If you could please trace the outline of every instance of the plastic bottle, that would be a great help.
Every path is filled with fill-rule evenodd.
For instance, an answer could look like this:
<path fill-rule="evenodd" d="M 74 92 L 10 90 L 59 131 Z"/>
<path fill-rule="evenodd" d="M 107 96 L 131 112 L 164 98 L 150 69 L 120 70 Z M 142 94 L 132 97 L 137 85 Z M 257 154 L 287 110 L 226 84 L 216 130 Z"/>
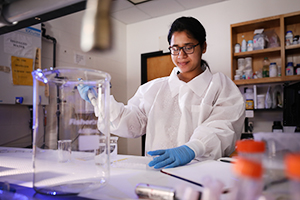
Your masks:
<path fill-rule="evenodd" d="M 244 35 L 242 37 L 243 39 L 242 43 L 241 52 L 246 52 L 247 50 L 247 43 L 245 39 L 244 40 Z"/>
<path fill-rule="evenodd" d="M 266 95 L 265 100 L 265 107 L 266 109 L 270 109 L 272 106 L 273 100 L 272 102 L 271 91 L 270 92 L 271 88 L 269 85 Z"/>
<path fill-rule="evenodd" d="M 296 153 L 294 154 L 290 154 L 286 155 L 285 160 L 285 164 L 286 174 L 289 180 L 289 189 L 290 199 L 293 200 L 299 200 L 300 194 L 300 189 L 299 191 L 300 185 L 300 153 Z"/>
<path fill-rule="evenodd" d="M 270 62 L 268 58 L 266 56 L 263 61 L 262 75 L 264 77 L 262 78 L 269 77 L 269 68 Z"/>
<path fill-rule="evenodd" d="M 245 67 L 245 58 L 239 58 L 238 61 L 238 69 L 242 71 L 244 71 Z"/>
<path fill-rule="evenodd" d="M 300 75 L 300 64 L 297 64 L 296 69 L 297 70 L 295 70 L 297 75 Z"/>
<path fill-rule="evenodd" d="M 280 132 L 283 132 L 283 126 L 281 125 L 281 121 L 274 121 L 273 124 L 272 128 L 272 132 L 278 132 L 276 133 Z"/>
<path fill-rule="evenodd" d="M 286 68 L 286 76 L 294 75 L 294 71 L 293 62 L 288 62 L 288 64 Z"/>
<path fill-rule="evenodd" d="M 246 110 L 250 110 L 254 109 L 254 98 L 253 89 L 249 88 L 247 89 L 246 90 L 245 96 L 246 102 L 245 107 L 246 105 Z"/>
<path fill-rule="evenodd" d="M 269 77 L 277 77 L 277 67 L 276 62 L 274 62 L 270 64 L 269 69 Z"/>
<path fill-rule="evenodd" d="M 286 46 L 292 45 L 293 43 L 293 35 L 292 31 L 287 31 L 286 35 L 285 36 Z"/>
<path fill-rule="evenodd" d="M 252 72 L 252 57 L 246 57 L 245 60 L 245 70 L 251 70 Z"/>
<path fill-rule="evenodd" d="M 254 35 L 253 40 L 253 50 L 257 50 L 264 49 L 265 47 L 265 43 L 264 34 L 262 33 L 258 33 Z"/>
<path fill-rule="evenodd" d="M 253 41 L 251 40 L 249 40 L 247 44 L 247 51 L 253 51 Z"/>
<path fill-rule="evenodd" d="M 265 151 L 265 143 L 261 141 L 257 141 L 250 139 L 246 139 L 248 140 L 240 140 L 236 142 L 236 147 L 238 155 L 238 157 L 241 157 L 246 159 L 251 160 L 255 162 L 262 163 L 263 155 Z"/>
<path fill-rule="evenodd" d="M 258 200 L 262 195 L 263 188 L 262 173 L 263 172 L 262 165 L 263 164 L 259 163 L 239 157 L 233 166 L 233 170 L 236 177 L 236 181 L 234 182 L 235 186 L 233 188 L 232 186 L 233 190 L 231 193 L 231 200 Z"/>
<path fill-rule="evenodd" d="M 282 66 L 278 65 L 278 71 L 277 69 L 278 75 L 276 76 L 281 77 L 281 67 Z"/>
<path fill-rule="evenodd" d="M 260 109 L 264 109 L 265 107 L 264 108 L 265 95 L 263 94 L 259 94 L 261 95 L 257 95 L 257 108 Z"/>

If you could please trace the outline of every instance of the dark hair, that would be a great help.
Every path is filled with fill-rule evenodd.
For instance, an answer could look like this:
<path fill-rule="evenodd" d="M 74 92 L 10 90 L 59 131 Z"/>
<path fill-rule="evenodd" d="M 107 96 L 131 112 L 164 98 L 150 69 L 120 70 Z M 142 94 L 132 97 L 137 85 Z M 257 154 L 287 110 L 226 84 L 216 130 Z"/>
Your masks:
<path fill-rule="evenodd" d="M 181 18 L 177 18 L 172 24 L 169 31 L 167 39 L 168 39 L 169 44 L 171 44 L 171 39 L 174 32 L 178 32 L 185 31 L 191 36 L 197 40 L 200 44 L 201 49 L 205 48 L 204 47 L 204 44 L 206 40 L 206 33 L 205 29 L 201 23 L 196 19 L 192 17 L 179 17 Z M 202 66 L 204 64 L 208 66 L 207 62 L 203 60 L 201 60 L 201 64 Z"/>

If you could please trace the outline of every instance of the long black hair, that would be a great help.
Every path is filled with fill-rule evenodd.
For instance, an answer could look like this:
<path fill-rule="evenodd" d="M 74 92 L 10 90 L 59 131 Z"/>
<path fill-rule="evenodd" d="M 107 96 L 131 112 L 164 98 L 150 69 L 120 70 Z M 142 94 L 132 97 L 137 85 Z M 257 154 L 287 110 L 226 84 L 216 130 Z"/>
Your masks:
<path fill-rule="evenodd" d="M 201 49 L 203 49 L 206 41 L 206 33 L 205 29 L 201 23 L 196 19 L 192 17 L 180 17 L 175 20 L 170 27 L 167 39 L 168 39 L 169 45 L 171 44 L 171 39 L 174 32 L 178 32 L 185 31 L 191 36 L 197 40 L 200 44 Z M 201 66 L 205 65 L 208 67 L 209 67 L 206 61 L 202 59 L 201 62 Z"/>

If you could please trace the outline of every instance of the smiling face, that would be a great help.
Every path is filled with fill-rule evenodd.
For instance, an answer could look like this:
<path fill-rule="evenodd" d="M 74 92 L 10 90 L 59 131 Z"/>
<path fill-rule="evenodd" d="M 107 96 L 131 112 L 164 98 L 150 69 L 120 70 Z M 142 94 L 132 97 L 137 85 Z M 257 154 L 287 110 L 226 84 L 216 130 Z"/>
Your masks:
<path fill-rule="evenodd" d="M 195 77 L 202 73 L 201 65 L 201 61 L 202 55 L 206 50 L 206 43 L 204 43 L 203 48 L 202 50 L 200 45 L 195 46 L 194 48 L 194 52 L 191 54 L 187 54 L 181 49 L 179 53 L 179 55 L 171 55 L 173 63 L 178 67 L 179 67 L 181 72 L 178 76 L 181 80 L 187 82 L 191 80 Z M 192 37 L 185 31 L 182 31 L 178 32 L 174 32 L 171 38 L 170 45 L 171 46 L 182 47 L 188 45 L 195 45 L 199 43 L 196 39 Z"/>

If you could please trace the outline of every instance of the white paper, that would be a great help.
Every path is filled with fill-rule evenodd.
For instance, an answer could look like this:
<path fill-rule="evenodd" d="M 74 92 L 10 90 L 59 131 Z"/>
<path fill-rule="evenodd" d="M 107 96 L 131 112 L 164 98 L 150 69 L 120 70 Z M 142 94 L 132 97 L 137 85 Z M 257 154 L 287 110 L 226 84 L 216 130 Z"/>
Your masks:
<path fill-rule="evenodd" d="M 235 176 L 232 170 L 234 164 L 230 163 L 223 162 L 212 160 L 206 160 L 208 161 L 197 162 L 199 163 L 190 164 L 180 167 L 173 168 L 167 169 L 162 169 L 162 171 L 167 173 L 173 175 L 198 183 L 205 186 L 204 183 L 204 179 L 208 177 L 209 177 L 213 179 L 221 181 L 225 186 L 225 190 L 233 187 L 235 182 Z"/>
<path fill-rule="evenodd" d="M 245 115 L 245 117 L 249 118 L 253 118 L 254 116 L 254 111 L 252 110 L 246 110 Z"/>
<path fill-rule="evenodd" d="M 264 29 L 256 29 L 254 32 L 254 34 L 260 34 L 264 32 Z"/>
<path fill-rule="evenodd" d="M 80 65 L 84 65 L 85 67 L 86 63 L 86 56 L 83 54 L 76 52 L 74 52 L 74 63 Z"/>
<path fill-rule="evenodd" d="M 19 57 L 33 58 L 34 54 L 32 43 L 32 37 L 18 32 L 12 32 L 12 33 L 4 35 L 4 51 L 5 53 Z"/>

